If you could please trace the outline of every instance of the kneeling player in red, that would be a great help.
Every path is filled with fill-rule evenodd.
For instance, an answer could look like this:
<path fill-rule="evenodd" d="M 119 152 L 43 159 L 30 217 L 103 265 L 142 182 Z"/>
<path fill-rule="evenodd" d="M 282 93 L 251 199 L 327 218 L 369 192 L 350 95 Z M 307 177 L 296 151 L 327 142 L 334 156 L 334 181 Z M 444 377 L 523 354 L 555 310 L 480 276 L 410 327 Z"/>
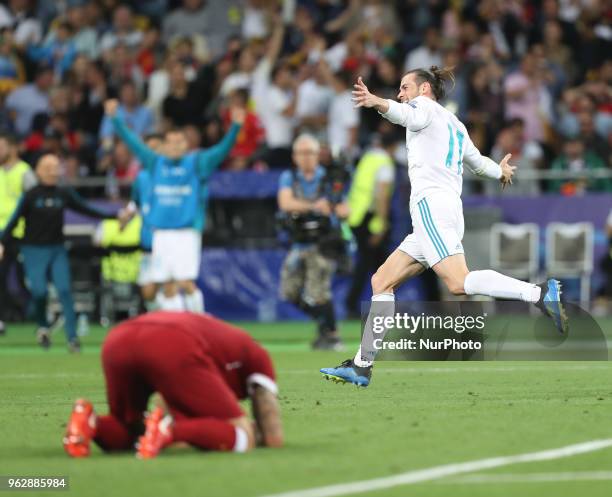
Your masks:
<path fill-rule="evenodd" d="M 244 452 L 258 445 L 278 447 L 284 444 L 273 364 L 267 352 L 245 332 L 211 316 L 186 313 L 155 312 L 121 323 L 109 332 L 102 349 L 102 359 L 110 414 L 97 417 L 90 402 L 79 398 L 75 403 L 64 439 L 64 449 L 72 458 L 89 456 L 91 439 L 105 451 L 127 451 L 137 446 L 137 457 L 154 458 L 161 449 L 176 442 L 182 442 L 202 449 Z M 160 406 L 145 416 L 148 400 L 156 391 L 162 397 L 168 413 Z M 251 398 L 255 423 L 251 422 L 239 406 L 238 399 Z"/>

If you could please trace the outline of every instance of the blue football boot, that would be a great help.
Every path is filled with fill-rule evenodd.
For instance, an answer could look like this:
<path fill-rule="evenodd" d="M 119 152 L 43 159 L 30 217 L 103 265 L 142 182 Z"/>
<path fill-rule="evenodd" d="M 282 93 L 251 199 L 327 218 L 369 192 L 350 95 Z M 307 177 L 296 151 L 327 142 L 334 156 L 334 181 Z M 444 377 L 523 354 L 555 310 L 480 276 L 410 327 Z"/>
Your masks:
<path fill-rule="evenodd" d="M 540 299 L 535 305 L 546 315 L 552 319 L 557 329 L 560 333 L 567 333 L 569 327 L 568 324 L 568 318 L 561 300 L 561 285 L 559 281 L 554 279 L 550 279 L 543 283 L 538 285 L 541 289 L 541 294 Z"/>
<path fill-rule="evenodd" d="M 359 386 L 366 387 L 369 385 L 372 372 L 372 366 L 366 367 L 360 367 L 355 364 L 352 359 L 347 359 L 338 366 L 334 368 L 322 368 L 320 371 L 326 380 L 331 380 L 337 383 L 351 383 Z"/>

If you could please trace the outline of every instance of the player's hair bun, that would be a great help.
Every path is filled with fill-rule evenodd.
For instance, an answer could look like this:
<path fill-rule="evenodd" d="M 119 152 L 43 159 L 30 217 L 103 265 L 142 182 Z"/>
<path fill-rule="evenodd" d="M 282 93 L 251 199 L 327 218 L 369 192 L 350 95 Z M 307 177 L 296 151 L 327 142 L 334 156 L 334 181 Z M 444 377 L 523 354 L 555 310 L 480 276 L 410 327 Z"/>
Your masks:
<path fill-rule="evenodd" d="M 435 65 L 431 65 L 429 70 L 421 69 L 410 70 L 408 74 L 412 73 L 416 74 L 418 84 L 422 84 L 424 82 L 428 82 L 431 86 L 433 94 L 438 101 L 443 99 L 446 95 L 446 82 L 451 81 L 454 88 L 455 81 L 455 77 L 452 71 L 455 68 L 440 68 Z"/>

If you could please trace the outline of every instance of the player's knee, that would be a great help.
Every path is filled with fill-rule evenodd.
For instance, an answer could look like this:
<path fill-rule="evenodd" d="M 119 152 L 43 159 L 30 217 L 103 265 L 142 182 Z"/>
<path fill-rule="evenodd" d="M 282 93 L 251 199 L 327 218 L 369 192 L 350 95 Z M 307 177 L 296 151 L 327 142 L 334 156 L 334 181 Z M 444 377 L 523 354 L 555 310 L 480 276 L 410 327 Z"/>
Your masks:
<path fill-rule="evenodd" d="M 196 288 L 195 281 L 184 280 L 182 281 L 177 282 L 178 287 L 185 292 L 189 294 L 195 292 Z"/>
<path fill-rule="evenodd" d="M 372 291 L 374 295 L 382 293 L 389 291 L 388 284 L 385 277 L 380 270 L 373 274 L 371 279 Z"/>
<path fill-rule="evenodd" d="M 155 299 L 156 295 L 156 288 L 154 284 L 149 284 L 141 287 L 141 292 L 142 298 L 146 301 L 152 301 Z"/>
<path fill-rule="evenodd" d="M 173 297 L 178 293 L 178 289 L 175 283 L 165 283 L 163 286 L 163 292 L 165 297 L 169 298 Z"/>
<path fill-rule="evenodd" d="M 464 279 L 454 279 L 446 281 L 448 290 L 455 296 L 460 296 L 465 295 L 464 283 Z"/>

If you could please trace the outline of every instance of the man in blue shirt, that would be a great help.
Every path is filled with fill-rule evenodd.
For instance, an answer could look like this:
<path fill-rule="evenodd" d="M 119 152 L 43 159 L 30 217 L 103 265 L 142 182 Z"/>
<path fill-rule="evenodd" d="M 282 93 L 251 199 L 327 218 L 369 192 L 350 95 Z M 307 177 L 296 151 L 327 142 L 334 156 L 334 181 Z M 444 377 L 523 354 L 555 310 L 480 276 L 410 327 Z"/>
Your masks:
<path fill-rule="evenodd" d="M 141 136 L 145 135 L 152 132 L 155 124 L 154 116 L 150 109 L 140 103 L 140 99 L 137 87 L 134 82 L 129 80 L 122 83 L 119 92 L 119 100 L 120 104 L 117 110 L 117 116 L 123 120 L 134 132 Z M 99 137 L 103 147 L 111 148 L 114 135 L 114 128 L 109 116 L 105 116 L 100 124 Z"/>
<path fill-rule="evenodd" d="M 139 160 L 150 176 L 150 209 L 148 221 L 153 230 L 152 255 L 153 278 L 156 283 L 164 284 L 165 310 L 182 310 L 182 300 L 172 282 L 176 282 L 179 289 L 183 291 L 185 308 L 192 312 L 203 312 L 203 296 L 195 284 L 199 271 L 201 252 L 201 233 L 204 223 L 206 206 L 203 197 L 208 179 L 230 152 L 245 118 L 245 112 L 240 109 L 231 109 L 232 125 L 229 131 L 219 143 L 212 147 L 189 152 L 184 131 L 177 129 L 171 129 L 165 132 L 163 149 L 164 155 L 156 152 L 143 143 L 117 114 L 118 104 L 117 100 L 108 100 L 105 106 L 106 115 L 110 118 L 116 133 Z"/>
<path fill-rule="evenodd" d="M 332 278 L 336 268 L 335 260 L 321 251 L 320 243 L 326 234 L 324 227 L 319 230 L 313 228 L 308 235 L 308 229 L 294 231 L 291 248 L 283 264 L 281 276 L 281 293 L 283 298 L 293 303 L 317 322 L 319 335 L 313 344 L 313 348 L 338 350 L 342 348 L 342 343 L 338 335 L 331 290 Z M 325 169 L 319 163 L 320 143 L 312 135 L 301 135 L 293 142 L 292 157 L 297 169 L 284 172 L 279 179 L 278 206 L 287 216 L 292 216 L 298 223 L 300 218 L 306 220 L 306 224 L 314 225 L 328 221 L 331 227 L 349 215 L 348 204 L 343 201 L 334 205 L 330 200 L 330 193 L 325 177 Z"/>

